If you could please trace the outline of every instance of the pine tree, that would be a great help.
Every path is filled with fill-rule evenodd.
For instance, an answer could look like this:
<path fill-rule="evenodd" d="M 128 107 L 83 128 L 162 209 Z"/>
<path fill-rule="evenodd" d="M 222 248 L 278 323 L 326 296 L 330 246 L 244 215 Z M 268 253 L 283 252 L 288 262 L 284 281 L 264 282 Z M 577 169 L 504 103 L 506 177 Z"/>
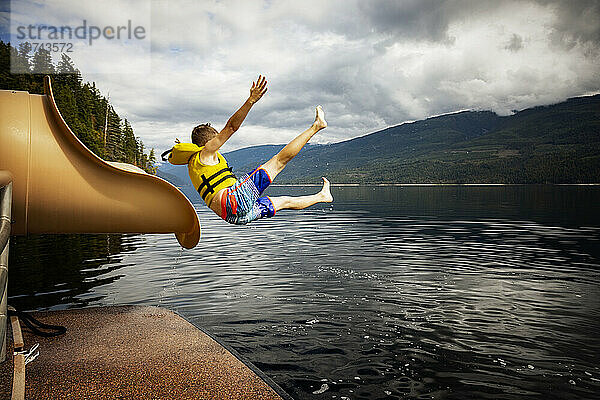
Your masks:
<path fill-rule="evenodd" d="M 127 119 L 125 119 L 123 123 L 123 159 L 122 161 L 136 165 L 137 163 L 137 142 L 132 129 Z"/>
<path fill-rule="evenodd" d="M 157 168 L 155 165 L 156 159 L 155 152 L 154 148 L 151 148 L 148 158 L 148 161 L 145 168 L 148 172 L 152 174 L 156 174 Z"/>
<path fill-rule="evenodd" d="M 82 79 L 80 71 L 76 68 L 70 57 L 66 54 L 62 52 L 61 59 L 57 66 L 56 71 L 58 75 L 56 80 L 62 82 L 72 90 L 74 91 L 79 89 L 81 86 Z"/>
<path fill-rule="evenodd" d="M 31 71 L 35 74 L 54 74 L 55 71 L 50 52 L 40 47 L 35 53 L 32 59 L 32 69 Z"/>
<path fill-rule="evenodd" d="M 121 120 L 112 107 L 109 105 L 107 129 L 106 134 L 106 158 L 111 161 L 120 161 L 123 159 L 122 136 L 122 131 Z"/>
<path fill-rule="evenodd" d="M 13 73 L 30 73 L 32 64 L 31 60 L 31 56 L 32 46 L 29 42 L 22 42 L 19 46 L 16 56 L 12 59 L 18 62 L 13 66 Z"/>

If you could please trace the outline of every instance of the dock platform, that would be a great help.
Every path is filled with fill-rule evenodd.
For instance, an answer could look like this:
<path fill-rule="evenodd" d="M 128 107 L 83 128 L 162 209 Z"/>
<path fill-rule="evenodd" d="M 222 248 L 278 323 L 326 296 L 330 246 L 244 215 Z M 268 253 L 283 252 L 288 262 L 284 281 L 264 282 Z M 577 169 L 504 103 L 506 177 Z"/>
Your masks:
<path fill-rule="evenodd" d="M 271 400 L 292 399 L 282 389 L 249 363 L 245 363 L 207 334 L 177 314 L 163 308 L 146 306 L 118 306 L 51 311 L 33 313 L 34 317 L 47 324 L 62 325 L 68 329 L 62 336 L 47 338 L 35 336 L 23 327 L 24 342 L 27 349 L 36 343 L 40 344 L 40 356 L 26 367 L 26 399 L 232 399 L 267 399 Z M 7 362 L 0 364 L 0 398 L 9 400 L 12 384 L 12 342 L 8 343 Z"/>

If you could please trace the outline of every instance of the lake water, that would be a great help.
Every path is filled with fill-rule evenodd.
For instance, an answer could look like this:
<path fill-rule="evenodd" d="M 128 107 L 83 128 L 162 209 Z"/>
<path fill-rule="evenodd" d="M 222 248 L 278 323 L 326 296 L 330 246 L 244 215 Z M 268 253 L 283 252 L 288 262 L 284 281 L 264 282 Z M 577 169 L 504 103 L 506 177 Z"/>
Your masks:
<path fill-rule="evenodd" d="M 11 245 L 9 302 L 20 309 L 55 309 L 86 306 L 124 304 L 160 305 L 175 310 L 220 337 L 298 399 L 471 399 L 600 399 L 600 186 L 410 186 L 406 187 L 332 187 L 335 203 L 298 211 L 280 211 L 276 217 L 241 227 L 226 224 L 199 203 L 197 193 L 188 194 L 196 203 L 202 223 L 202 243 L 194 250 L 181 250 L 173 235 L 109 235 L 14 238 Z M 270 187 L 267 194 L 304 194 L 317 191 L 317 187 Z"/>

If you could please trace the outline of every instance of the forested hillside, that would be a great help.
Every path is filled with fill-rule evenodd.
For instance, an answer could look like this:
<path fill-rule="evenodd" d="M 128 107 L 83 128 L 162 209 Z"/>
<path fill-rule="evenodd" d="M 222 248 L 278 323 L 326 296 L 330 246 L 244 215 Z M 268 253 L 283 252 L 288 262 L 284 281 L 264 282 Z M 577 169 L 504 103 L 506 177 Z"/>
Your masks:
<path fill-rule="evenodd" d="M 512 115 L 501 117 L 492 112 L 468 111 L 440 116 L 392 127 L 354 139 L 329 145 L 310 147 L 298 155 L 277 178 L 277 183 L 318 183 L 320 176 L 327 176 L 334 182 L 343 183 L 600 183 L 600 95 L 569 99 L 562 103 L 523 110 Z M 261 154 L 263 146 L 245 149 L 243 154 Z M 257 164 L 265 157 L 243 160 L 242 164 Z"/>
<path fill-rule="evenodd" d="M 466 111 L 399 125 L 357 138 L 329 145 L 310 145 L 304 148 L 277 178 L 276 183 L 319 183 L 321 176 L 327 176 L 334 183 L 600 183 L 600 95 L 570 99 L 558 104 L 527 109 L 508 116 L 500 116 L 488 111 Z M 241 174 L 267 160 L 284 145 L 263 145 L 236 150 L 225 154 L 236 174 Z M 164 165 L 161 169 L 188 183 L 187 168 Z M 236 134 L 243 135 L 243 128 Z"/>
<path fill-rule="evenodd" d="M 26 43 L 17 49 L 6 43 L 0 41 L 0 89 L 22 90 L 43 95 L 43 75 L 51 75 L 54 94 L 57 105 L 65 121 L 82 142 L 92 151 L 105 160 L 123 162 L 133 164 L 151 173 L 156 172 L 154 148 L 147 154 L 142 141 L 136 137 L 128 120 L 118 115 L 94 83 L 83 82 L 80 72 L 64 52 L 60 61 L 54 66 L 49 52 L 41 48 L 31 57 L 30 49 Z M 11 74 L 10 64 L 11 52 L 17 69 L 25 73 Z M 43 74 L 30 74 L 30 70 L 43 71 Z"/>
<path fill-rule="evenodd" d="M 333 181 L 344 182 L 470 183 L 600 183 L 600 95 L 570 99 L 560 104 L 528 109 L 501 118 L 492 113 L 486 120 L 476 119 L 483 124 L 469 123 L 461 127 L 455 124 L 456 120 L 481 115 L 475 112 L 466 112 L 442 116 L 395 127 L 356 139 L 352 147 L 361 148 L 366 153 L 350 168 L 351 160 L 338 168 L 339 164 L 330 162 L 329 169 L 321 167 L 312 171 L 290 170 L 286 178 L 291 181 L 304 181 L 303 174 L 316 178 L 319 174 L 328 173 Z M 306 153 L 311 158 L 311 162 L 303 162 L 303 166 L 312 165 L 328 158 L 329 151 L 315 149 L 314 154 Z M 337 145 L 330 145 L 338 153 Z M 346 154 L 351 154 L 356 149 L 350 149 Z M 342 146 L 348 146 L 350 142 L 345 142 Z"/>

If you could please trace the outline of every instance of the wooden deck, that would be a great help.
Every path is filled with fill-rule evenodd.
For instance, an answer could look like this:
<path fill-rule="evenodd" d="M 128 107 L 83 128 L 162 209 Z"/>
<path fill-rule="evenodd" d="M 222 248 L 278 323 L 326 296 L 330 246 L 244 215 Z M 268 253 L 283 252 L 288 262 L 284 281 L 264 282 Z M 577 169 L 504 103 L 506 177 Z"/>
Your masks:
<path fill-rule="evenodd" d="M 79 309 L 34 313 L 35 317 L 46 323 L 67 326 L 67 334 L 53 338 L 34 337 L 25 327 L 23 333 L 26 350 L 36 343 L 40 343 L 40 356 L 26 367 L 26 399 L 48 399 L 270 399 L 277 400 L 291 398 L 253 366 L 244 363 L 212 338 L 178 315 L 163 308 L 140 306 L 122 306 Z M 12 341 L 9 341 L 7 362 L 0 364 L 0 399 L 9 398 L 12 384 Z"/>

